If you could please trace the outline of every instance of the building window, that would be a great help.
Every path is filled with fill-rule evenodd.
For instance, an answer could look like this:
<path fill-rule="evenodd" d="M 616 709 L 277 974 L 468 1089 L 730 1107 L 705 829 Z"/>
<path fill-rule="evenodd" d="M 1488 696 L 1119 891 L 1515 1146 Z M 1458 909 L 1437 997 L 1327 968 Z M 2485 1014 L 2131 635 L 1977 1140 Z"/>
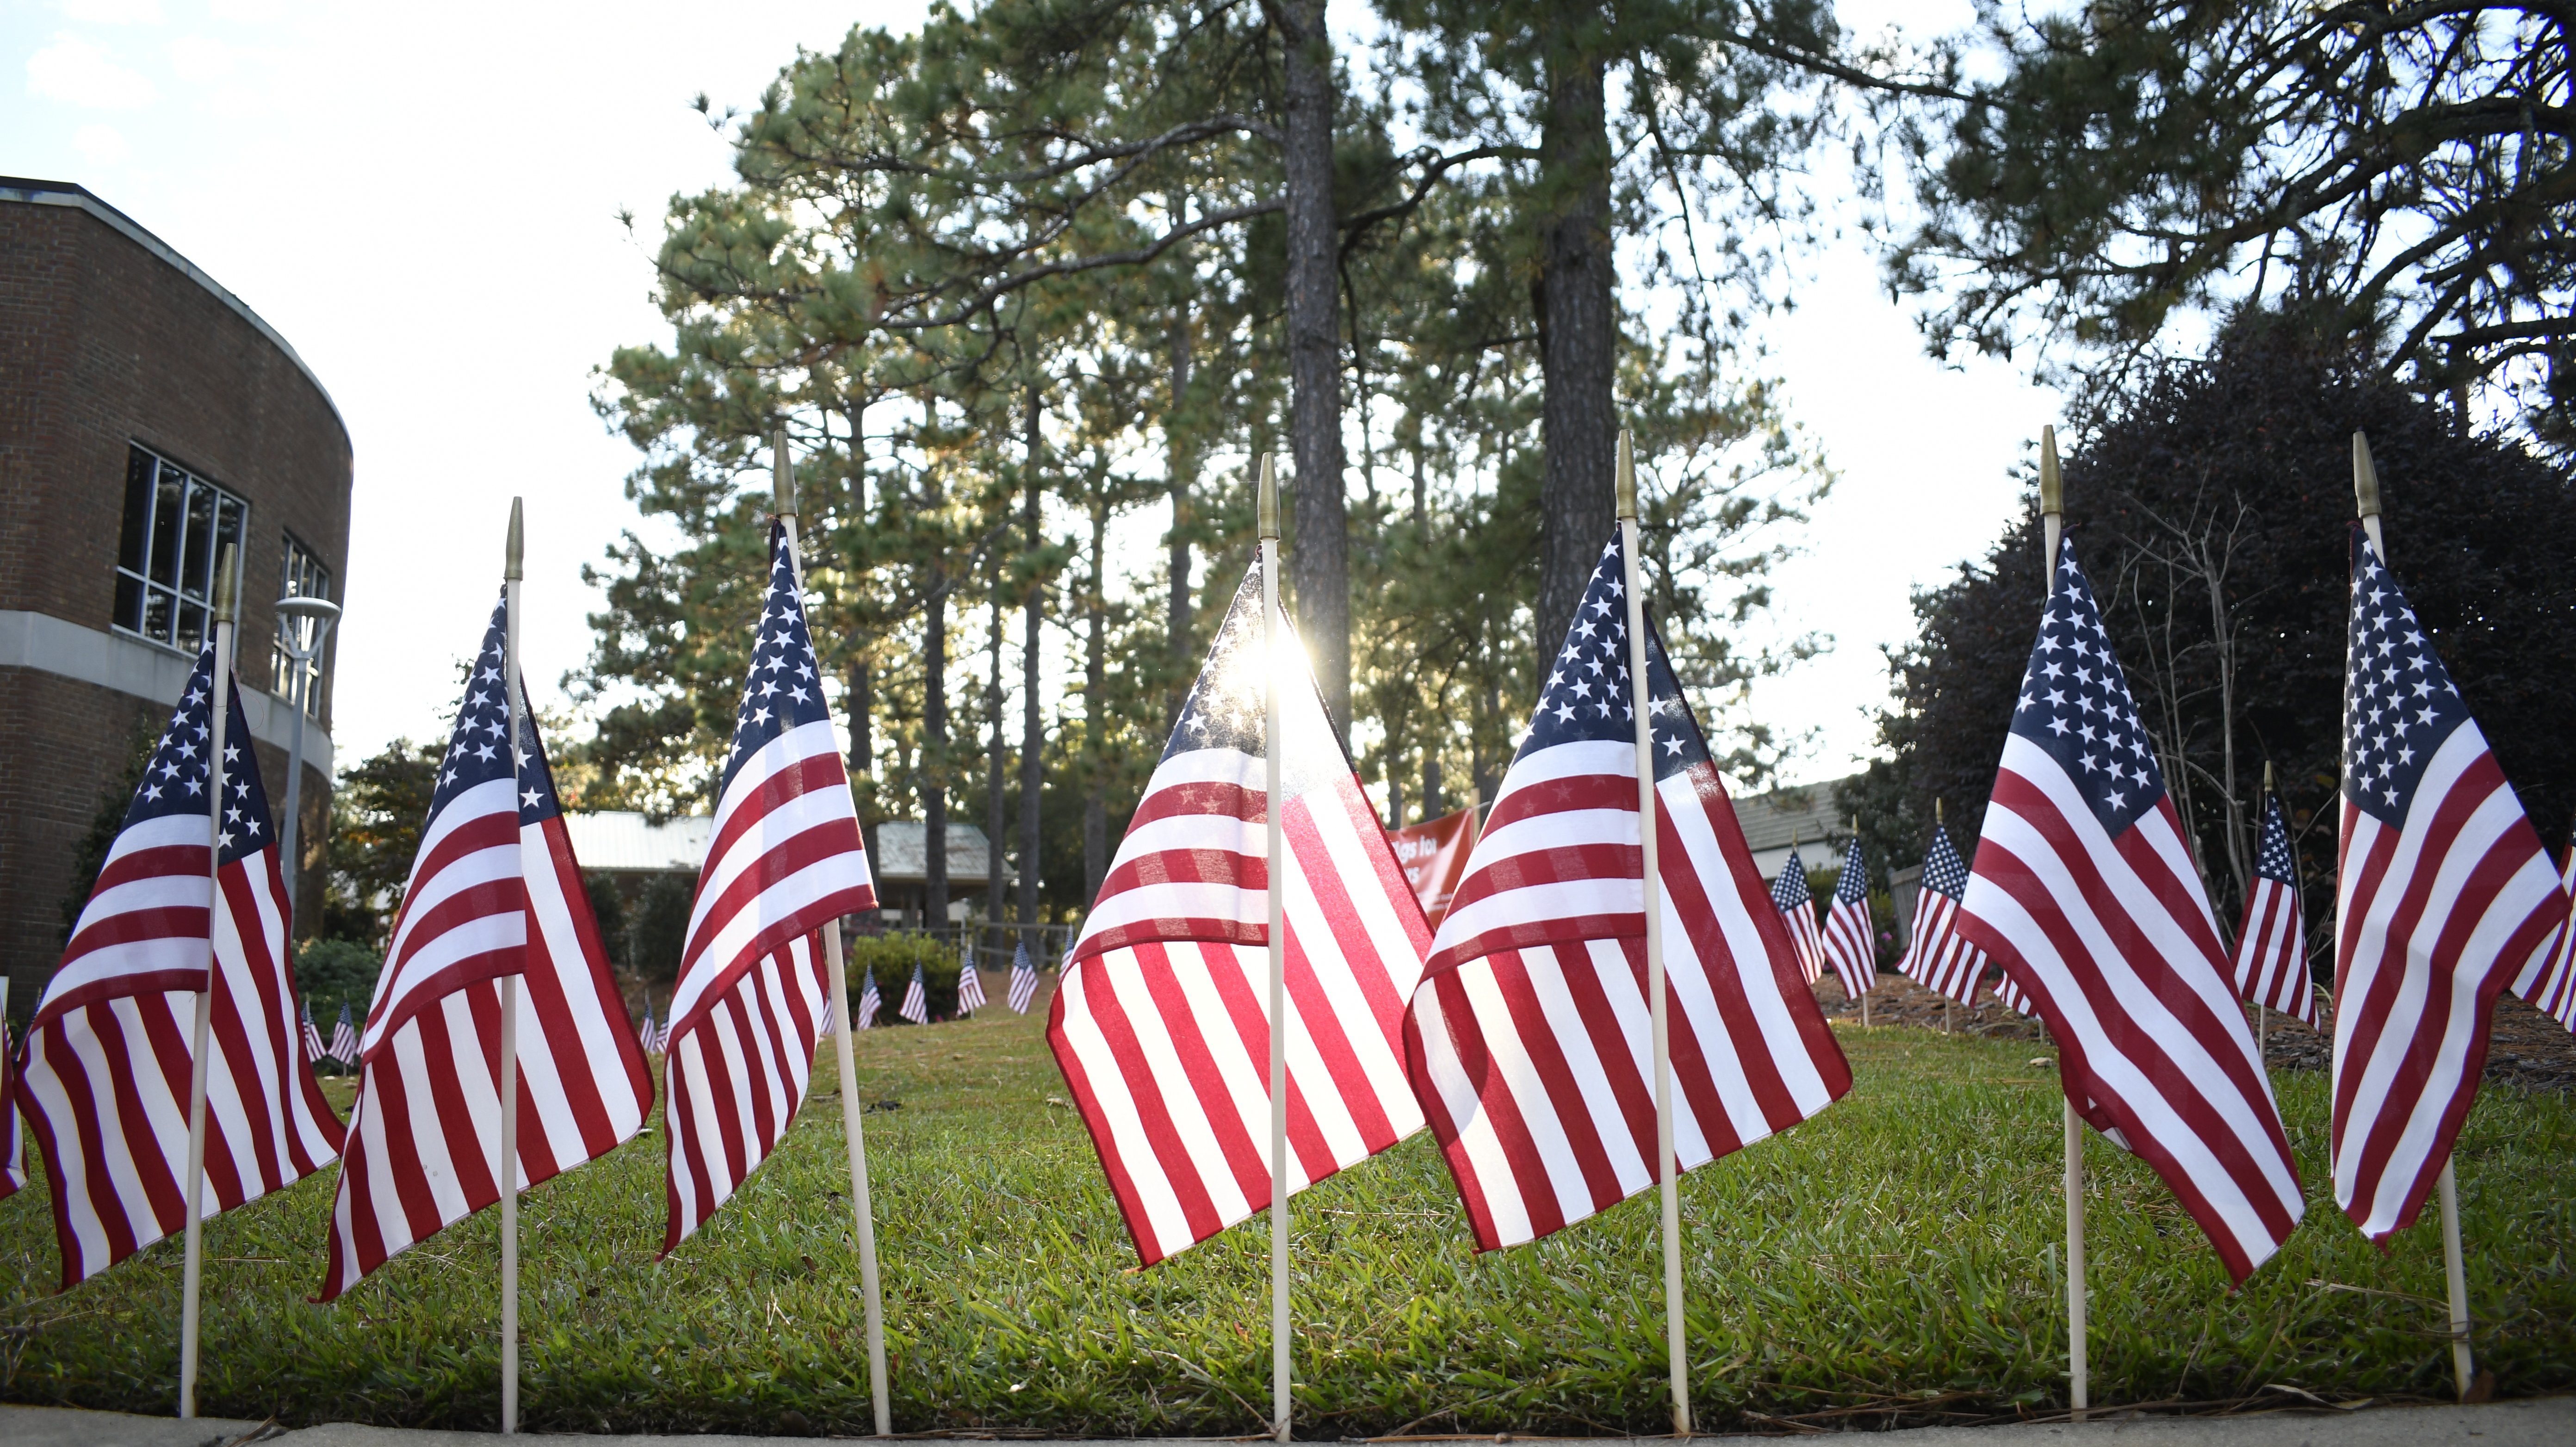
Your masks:
<path fill-rule="evenodd" d="M 316 649 L 300 681 L 288 645 L 308 646 L 318 630 L 314 621 L 280 612 L 272 654 L 272 677 L 280 696 L 289 696 L 301 683 L 301 698 L 306 713 L 318 721 L 322 717 L 323 652 Z M 328 600 L 331 595 L 331 574 L 314 553 L 289 533 L 283 540 L 283 568 L 280 598 L 316 597 Z"/>
<path fill-rule="evenodd" d="M 215 565 L 225 543 L 240 547 L 248 508 L 242 499 L 139 446 L 131 447 L 113 623 L 117 629 L 193 655 L 204 645 Z"/>

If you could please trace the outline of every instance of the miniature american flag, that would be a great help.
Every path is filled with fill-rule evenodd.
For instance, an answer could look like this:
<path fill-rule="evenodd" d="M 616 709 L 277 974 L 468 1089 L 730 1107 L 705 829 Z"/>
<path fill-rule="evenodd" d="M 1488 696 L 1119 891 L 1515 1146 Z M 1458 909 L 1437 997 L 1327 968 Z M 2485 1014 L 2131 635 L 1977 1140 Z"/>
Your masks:
<path fill-rule="evenodd" d="M 2254 876 L 2245 903 L 2234 960 L 2234 983 L 2240 999 L 2296 1017 L 2315 1029 L 2320 1019 L 2307 961 L 2307 945 L 2295 862 L 2280 801 L 2273 795 L 2268 801 Z"/>
<path fill-rule="evenodd" d="M 866 1030 L 874 1027 L 882 1007 L 882 999 L 870 968 L 866 973 L 860 999 L 853 1012 L 857 1030 Z"/>
<path fill-rule="evenodd" d="M 1954 930 L 1958 905 L 1968 883 L 1968 870 L 1943 827 L 1938 824 L 1926 857 L 1908 945 L 1898 970 L 1918 983 L 1963 1005 L 1974 1004 L 1976 987 L 1987 966 L 1986 956 Z"/>
<path fill-rule="evenodd" d="M 238 686 L 228 686 L 219 835 L 209 800 L 216 652 L 210 639 L 190 676 L 27 1032 L 15 1096 L 46 1158 L 65 1290 L 184 1226 L 194 1021 L 200 991 L 210 992 L 202 1205 L 208 1214 L 235 1207 L 301 1179 L 337 1157 L 344 1138 L 299 1047 L 294 978 L 286 956 L 290 902 Z M 210 873 L 216 873 L 220 896 L 210 901 Z"/>
<path fill-rule="evenodd" d="M 632 1034 L 564 822 L 550 767 L 533 718 L 521 710 L 519 737 L 511 747 L 504 653 L 507 593 L 492 613 L 459 709 L 376 993 L 359 1039 L 360 1085 L 333 1207 L 322 1301 L 337 1297 L 394 1255 L 501 1198 L 505 1170 L 512 1190 L 524 1190 L 607 1153 L 640 1131 L 650 1106 L 650 1071 Z M 500 1073 L 505 977 L 518 978 L 516 1163 L 498 1163 L 501 1120 Z"/>
<path fill-rule="evenodd" d="M 2069 540 L 2062 545 L 2045 614 L 2022 686 L 1956 928 L 1997 962 L 2037 1007 L 2059 1048 L 2061 1084 L 2080 1116 L 2156 1169 L 2239 1282 L 2275 1252 L 2303 1214 L 2304 1201 L 2270 1087 L 2232 983 L 2211 910 L 2154 753 Z"/>
<path fill-rule="evenodd" d="M 1848 997 L 1856 999 L 1872 987 L 1876 974 L 1874 931 L 1867 895 L 1867 876 L 1860 840 L 1856 836 L 1848 843 L 1838 881 L 1822 930 L 1823 957 L 1833 966 Z"/>
<path fill-rule="evenodd" d="M 15 1042 L 5 1019 L 0 1017 L 0 1200 L 6 1200 L 27 1184 L 24 1154 L 25 1134 L 15 1090 L 16 1068 Z M 5 991 L 0 991 L 0 998 L 5 998 Z"/>
<path fill-rule="evenodd" d="M 327 1054 L 344 1066 L 355 1065 L 359 1054 L 358 1036 L 352 1018 L 350 1006 L 344 1001 L 339 1019 L 327 1048 Z"/>
<path fill-rule="evenodd" d="M 669 1125 L 666 1254 L 701 1226 L 777 1145 L 806 1094 L 827 987 L 819 930 L 845 915 L 875 908 L 876 902 L 847 775 L 839 754 L 803 605 L 791 536 L 782 522 L 772 521 L 768 579 L 729 757 L 724 768 L 669 1017 L 665 1094 Z"/>
<path fill-rule="evenodd" d="M 1405 1018 L 1410 1071 L 1483 1250 L 1529 1241 L 1608 1208 L 1654 1184 L 1658 1129 L 1651 1057 L 1639 778 L 1623 562 L 1616 542 L 1604 552 L 1443 923 Z M 1676 1163 L 1686 1170 L 1806 1120 L 1849 1089 L 1851 1079 L 1753 861 L 1697 724 L 1653 635 L 1647 637 Z"/>
<path fill-rule="evenodd" d="M 648 1054 L 660 1053 L 661 1041 L 653 1011 L 648 1004 L 646 1013 L 637 1033 L 640 1048 Z"/>
<path fill-rule="evenodd" d="M 1790 855 L 1770 887 L 1770 895 L 1789 935 L 1805 982 L 1812 986 L 1821 976 L 1824 966 L 1824 948 L 1816 917 L 1806 869 L 1794 844 Z"/>
<path fill-rule="evenodd" d="M 1071 953 L 1051 1006 L 1048 1039 L 1099 1153 L 1143 1263 L 1152 1264 L 1268 1207 L 1271 1199 L 1267 747 L 1281 749 L 1289 1166 L 1292 1193 L 1382 1150 L 1419 1128 L 1422 1114 L 1403 1070 L 1396 1032 L 1430 932 L 1283 620 L 1281 656 L 1268 660 L 1259 566 L 1246 574 Z M 1275 669 L 1285 739 L 1268 738 L 1265 693 Z"/>
<path fill-rule="evenodd" d="M 915 967 L 897 1012 L 900 1017 L 916 1024 L 926 1023 L 928 1019 L 925 978 L 923 966 L 917 960 Z"/>
<path fill-rule="evenodd" d="M 325 1046 L 313 1019 L 309 1001 L 303 1004 L 301 1012 L 301 1037 L 308 1062 L 318 1063 L 327 1056 Z"/>
<path fill-rule="evenodd" d="M 2337 1200 L 2366 1236 L 2378 1242 L 2411 1224 L 2450 1153 L 2484 1070 L 2493 1000 L 2510 982 L 2539 979 L 2569 918 L 2569 902 L 2531 825 L 2405 597 L 2363 535 L 2353 536 L 2342 821 L 2339 855 L 2331 1144 Z"/>
<path fill-rule="evenodd" d="M 2563 929 L 2545 967 L 2528 972 L 2515 984 L 2515 993 L 2572 1030 L 2576 1030 L 2576 917 L 2571 917 L 2568 927 Z M 2560 874 L 2561 888 L 2570 894 L 2571 909 L 2576 909 L 2576 842 L 2571 844 Z"/>
<path fill-rule="evenodd" d="M 1015 1013 L 1025 1014 L 1033 1001 L 1038 985 L 1037 972 L 1026 943 L 1023 939 L 1016 945 L 1009 980 L 1007 1004 Z"/>
<path fill-rule="evenodd" d="M 958 1010 L 962 1014 L 969 1014 L 987 1004 L 972 945 L 968 944 L 963 948 L 957 995 Z"/>

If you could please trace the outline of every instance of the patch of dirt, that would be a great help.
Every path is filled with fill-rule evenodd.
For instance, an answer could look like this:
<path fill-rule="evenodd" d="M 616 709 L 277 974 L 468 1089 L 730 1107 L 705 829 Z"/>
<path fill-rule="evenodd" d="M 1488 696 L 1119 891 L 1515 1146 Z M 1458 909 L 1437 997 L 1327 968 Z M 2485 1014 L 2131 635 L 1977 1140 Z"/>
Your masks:
<path fill-rule="evenodd" d="M 1901 1025 L 1999 1039 L 2042 1039 L 2039 1022 L 2018 1015 L 1986 993 L 1975 1006 L 1954 1005 L 1947 998 L 1900 975 L 1882 974 L 1870 993 L 1869 1016 L 1872 1025 Z M 1862 1016 L 1858 1002 L 1846 995 L 1837 977 L 1829 970 L 1814 986 L 1818 1002 L 1828 1019 L 1857 1023 Z"/>

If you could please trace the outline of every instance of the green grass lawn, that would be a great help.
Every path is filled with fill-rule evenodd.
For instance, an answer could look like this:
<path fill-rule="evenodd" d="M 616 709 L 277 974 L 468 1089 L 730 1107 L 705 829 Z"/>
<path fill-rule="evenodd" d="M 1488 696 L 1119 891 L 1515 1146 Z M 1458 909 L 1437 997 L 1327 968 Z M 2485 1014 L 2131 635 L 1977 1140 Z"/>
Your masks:
<path fill-rule="evenodd" d="M 1684 1178 L 1695 1406 L 1709 1429 L 1836 1411 L 1876 1424 L 2046 1412 L 2063 1397 L 2059 1096 L 2034 1047 L 1888 1028 L 1841 1031 L 1859 1078 L 1851 1095 L 1814 1122 Z M 996 1013 L 970 1023 L 871 1032 L 858 1040 L 864 1098 L 902 1104 L 867 1114 L 898 1430 L 1229 1434 L 1259 1431 L 1268 1397 L 1266 1228 L 1259 1219 L 1143 1273 L 1043 1042 L 1039 1019 Z M 660 1134 L 533 1193 L 524 1204 L 524 1425 L 533 1430 L 868 1431 L 867 1375 L 831 1052 L 786 1147 L 704 1232 L 664 1262 Z M 1295 1200 L 1300 1435 L 1665 1431 L 1668 1426 L 1652 1194 L 1534 1246 L 1478 1257 L 1427 1133 Z M 2287 1388 L 2333 1400 L 2449 1395 L 2435 1214 L 2382 1254 L 2334 1210 L 2325 1168 L 2327 1081 L 2308 1072 L 2275 1077 L 2310 1198 L 2308 1223 L 2241 1293 L 2151 1172 L 2097 1140 L 2090 1153 L 2094 1404 L 2245 1398 Z M 312 1306 L 333 1183 L 328 1173 L 208 1226 L 202 1410 L 236 1417 L 488 1428 L 497 1421 L 496 1239 L 490 1211 L 413 1249 L 333 1306 Z M 2480 1357 L 2509 1396 L 2576 1388 L 2576 1111 L 2563 1097 L 2489 1088 L 2463 1135 L 2460 1175 Z M 63 1296 L 42 1185 L 0 1205 L 0 1397 L 167 1413 L 174 1404 L 179 1243 L 164 1244 Z"/>

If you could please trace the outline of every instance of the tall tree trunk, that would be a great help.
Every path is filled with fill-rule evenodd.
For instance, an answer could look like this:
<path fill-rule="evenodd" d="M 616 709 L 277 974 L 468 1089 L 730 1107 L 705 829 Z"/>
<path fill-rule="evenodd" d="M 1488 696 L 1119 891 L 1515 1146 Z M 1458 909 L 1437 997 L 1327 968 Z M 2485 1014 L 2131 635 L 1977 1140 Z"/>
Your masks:
<path fill-rule="evenodd" d="M 1423 761 L 1421 809 L 1423 818 L 1427 820 L 1438 817 L 1445 812 L 1442 767 L 1434 744 L 1426 747 Z"/>
<path fill-rule="evenodd" d="M 1167 621 L 1174 679 L 1169 691 L 1166 730 L 1175 727 L 1194 680 L 1191 640 L 1192 622 L 1190 519 L 1190 485 L 1195 459 L 1184 455 L 1185 447 L 1175 436 L 1175 428 L 1165 427 L 1169 494 L 1172 510 L 1168 552 L 1169 595 Z M 1173 323 L 1168 337 L 1171 404 L 1176 416 L 1181 410 L 1190 379 L 1192 362 L 1187 304 Z"/>
<path fill-rule="evenodd" d="M 1108 868 L 1104 787 L 1106 767 L 1105 728 L 1108 711 L 1106 692 L 1106 659 L 1105 552 L 1109 510 L 1105 497 L 1095 497 L 1091 505 L 1090 536 L 1091 571 L 1086 597 L 1087 622 L 1085 690 L 1083 842 L 1086 904 L 1097 898 Z"/>
<path fill-rule="evenodd" d="M 872 698 L 872 664 L 867 650 L 869 639 L 856 640 L 850 664 L 848 712 L 851 743 L 847 766 L 858 798 L 863 844 L 873 868 L 881 861 L 873 769 Z M 863 532 L 868 527 L 864 430 L 865 401 L 853 397 L 846 406 L 850 432 L 849 449 L 851 524 L 855 532 Z"/>
<path fill-rule="evenodd" d="M 1027 584 L 1023 654 L 1023 733 L 1020 773 L 1019 922 L 1026 927 L 1038 924 L 1042 858 L 1041 813 L 1044 751 L 1040 683 L 1044 587 L 1042 579 L 1032 576 Z M 1025 487 L 1023 509 L 1023 543 L 1034 559 L 1043 545 L 1040 465 L 1041 437 L 1040 389 L 1031 381 L 1025 390 Z M 1043 947 L 1033 940 L 1033 954 L 1044 955 Z"/>
<path fill-rule="evenodd" d="M 1005 722 L 1008 707 L 1003 682 L 1003 657 L 1006 620 L 1003 592 L 1003 549 L 994 546 L 989 567 L 989 665 L 987 687 L 989 722 L 986 825 L 987 847 L 987 921 L 1000 923 L 1008 913 L 1003 844 L 1007 826 Z"/>
<path fill-rule="evenodd" d="M 1616 332 L 1609 201 L 1611 161 L 1606 123 L 1603 67 L 1598 59 L 1575 49 L 1575 29 L 1585 19 L 1579 8 L 1550 11 L 1550 50 L 1547 61 L 1548 111 L 1542 134 L 1539 193 L 1549 206 L 1541 223 L 1541 273 L 1536 285 L 1544 383 L 1540 574 L 1535 615 L 1535 654 L 1545 659 L 1561 645 L 1615 521 L 1614 481 L 1615 419 L 1613 392 Z"/>
<path fill-rule="evenodd" d="M 927 575 L 924 662 L 923 763 L 921 794 L 924 819 L 925 874 L 924 909 L 927 924 L 934 929 L 947 924 L 949 895 L 947 848 L 948 709 L 945 670 L 947 640 L 946 577 L 940 539 L 936 535 L 942 502 L 936 466 L 925 467 L 924 507 L 934 534 Z M 926 403 L 925 421 L 935 415 Z"/>
<path fill-rule="evenodd" d="M 1284 572 L 1295 596 L 1298 628 L 1338 733 L 1347 741 L 1350 696 L 1348 543 L 1340 412 L 1337 213 L 1333 193 L 1333 149 L 1336 88 L 1324 0 L 1266 0 L 1265 12 L 1283 36 L 1285 61 L 1286 319 L 1288 338 L 1294 480 L 1290 519 L 1292 535 Z"/>

